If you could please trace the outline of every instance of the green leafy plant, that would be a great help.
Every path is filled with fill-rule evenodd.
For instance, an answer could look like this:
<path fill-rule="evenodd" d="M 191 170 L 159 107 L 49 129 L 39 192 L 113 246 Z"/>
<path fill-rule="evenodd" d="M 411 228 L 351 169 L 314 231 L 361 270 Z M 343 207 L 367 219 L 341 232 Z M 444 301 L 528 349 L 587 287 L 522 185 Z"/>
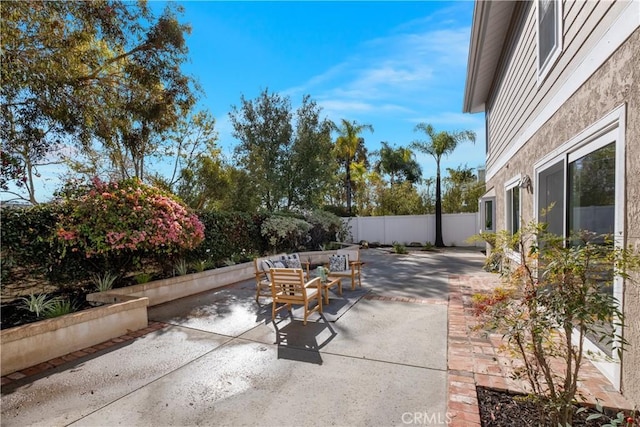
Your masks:
<path fill-rule="evenodd" d="M 149 273 L 143 272 L 144 273 L 140 273 L 135 276 L 136 283 L 141 284 L 147 283 L 147 282 L 151 281 L 152 277 L 153 276 Z"/>
<path fill-rule="evenodd" d="M 72 312 L 76 311 L 73 303 L 67 299 L 55 298 L 51 300 L 45 309 L 44 314 L 45 318 L 53 318 L 72 313 Z"/>
<path fill-rule="evenodd" d="M 334 214 L 323 210 L 315 210 L 305 215 L 305 219 L 311 226 L 308 232 L 310 239 L 307 245 L 311 248 L 314 248 L 332 241 L 334 241 L 344 234 L 344 228 L 345 226 L 341 218 Z"/>
<path fill-rule="evenodd" d="M 630 411 L 619 411 L 612 417 L 607 414 L 604 408 L 599 400 L 597 400 L 595 408 L 597 412 L 588 416 L 586 419 L 587 421 L 601 419 L 608 421 L 607 423 L 602 425 L 602 427 L 636 427 L 640 425 L 640 418 L 639 418 L 636 410 Z M 581 407 L 575 411 L 577 413 L 586 411 L 587 407 Z"/>
<path fill-rule="evenodd" d="M 192 263 L 192 265 L 193 269 L 197 272 L 202 272 L 206 270 L 208 270 L 215 267 L 215 264 L 210 260 L 199 260 L 199 261 Z"/>
<path fill-rule="evenodd" d="M 49 299 L 49 294 L 40 294 L 36 295 L 32 294 L 28 297 L 21 297 L 20 299 L 22 308 L 27 310 L 33 313 L 38 317 L 44 314 L 53 301 Z"/>
<path fill-rule="evenodd" d="M 174 265 L 174 270 L 176 275 L 178 276 L 182 276 L 188 274 L 189 268 L 189 266 L 185 259 L 179 259 Z"/>
<path fill-rule="evenodd" d="M 297 251 L 299 247 L 304 245 L 310 238 L 308 233 L 312 227 L 309 223 L 304 220 L 298 218 L 282 216 L 272 216 L 262 223 L 261 233 L 267 239 L 269 246 L 273 252 L 284 251 L 288 252 L 293 251 Z"/>
<path fill-rule="evenodd" d="M 99 292 L 104 292 L 112 289 L 114 284 L 118 277 L 118 275 L 107 271 L 103 275 L 97 274 L 92 275 L 92 281 L 95 286 Z"/>
<path fill-rule="evenodd" d="M 530 223 L 513 236 L 505 232 L 497 234 L 494 251 L 502 254 L 502 260 L 520 259 L 502 264 L 503 286 L 489 294 L 474 297 L 476 312 L 481 318 L 481 327 L 503 334 L 506 344 L 506 350 L 523 363 L 514 369 L 515 378 L 525 381 L 531 390 L 533 400 L 540 403 L 541 410 L 548 418 L 550 425 L 571 425 L 574 414 L 579 374 L 583 361 L 585 338 L 589 335 L 613 347 L 620 354 L 626 342 L 617 331 L 622 329 L 623 315 L 613 294 L 602 289 L 612 285 L 615 274 L 628 279 L 628 271 L 637 270 L 640 265 L 639 258 L 626 249 L 617 247 L 605 236 L 583 232 L 566 239 L 547 233 L 545 224 Z M 602 328 L 603 323 L 612 324 L 613 328 Z M 559 363 L 562 367 L 554 368 Z"/>
<path fill-rule="evenodd" d="M 435 247 L 430 241 L 426 241 L 422 248 L 423 251 L 432 251 Z"/>
<path fill-rule="evenodd" d="M 405 245 L 402 244 L 397 242 L 393 242 L 393 252 L 397 254 L 407 254 L 408 252 L 405 246 Z"/>

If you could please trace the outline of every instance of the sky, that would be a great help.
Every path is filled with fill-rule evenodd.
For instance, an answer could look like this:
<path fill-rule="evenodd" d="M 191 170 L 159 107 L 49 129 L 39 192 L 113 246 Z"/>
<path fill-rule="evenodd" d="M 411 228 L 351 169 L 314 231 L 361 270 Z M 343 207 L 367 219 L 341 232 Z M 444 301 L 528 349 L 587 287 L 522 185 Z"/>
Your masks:
<path fill-rule="evenodd" d="M 380 149 L 382 140 L 396 147 L 406 146 L 415 140 L 426 139 L 426 135 L 414 131 L 415 125 L 421 122 L 431 123 L 437 131 L 473 130 L 477 135 L 476 144 L 463 144 L 442 162 L 442 171 L 464 165 L 474 168 L 484 165 L 484 114 L 463 114 L 462 109 L 470 33 L 474 3 L 470 1 L 353 2 L 331 1 L 313 2 L 291 1 L 279 2 L 183 1 L 184 13 L 180 20 L 190 25 L 193 31 L 187 37 L 190 61 L 183 65 L 183 71 L 197 79 L 203 90 L 198 108 L 208 110 L 215 116 L 220 146 L 225 156 L 230 157 L 237 142 L 233 137 L 229 116 L 232 106 L 240 106 L 242 97 L 255 100 L 264 89 L 289 97 L 294 111 L 306 93 L 322 107 L 322 115 L 337 123 L 342 119 L 373 125 L 374 133 L 365 131 L 362 135 L 370 152 Z M 425 178 L 435 176 L 435 161 L 427 154 L 415 153 Z M 48 178 L 39 194 L 50 194 L 57 186 L 52 171 L 43 170 L 43 176 Z M 158 15 L 166 4 L 162 2 L 151 2 L 152 8 Z"/>

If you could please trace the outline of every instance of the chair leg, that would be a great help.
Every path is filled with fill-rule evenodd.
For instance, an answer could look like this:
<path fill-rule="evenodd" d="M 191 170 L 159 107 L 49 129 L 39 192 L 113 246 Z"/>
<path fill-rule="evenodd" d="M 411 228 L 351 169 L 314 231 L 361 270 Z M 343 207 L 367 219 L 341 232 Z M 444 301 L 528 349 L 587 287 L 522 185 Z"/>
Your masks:
<path fill-rule="evenodd" d="M 307 326 L 306 325 L 307 323 L 308 311 L 308 303 L 306 300 L 304 306 L 304 310 L 303 325 Z"/>

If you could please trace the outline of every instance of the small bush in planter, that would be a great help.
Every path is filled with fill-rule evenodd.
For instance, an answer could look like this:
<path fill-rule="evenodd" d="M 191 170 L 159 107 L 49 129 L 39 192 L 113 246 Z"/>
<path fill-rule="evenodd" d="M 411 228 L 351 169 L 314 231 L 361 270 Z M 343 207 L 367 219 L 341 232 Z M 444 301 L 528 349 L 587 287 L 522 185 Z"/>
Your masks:
<path fill-rule="evenodd" d="M 609 237 L 583 231 L 567 239 L 547 233 L 545 224 L 529 223 L 512 237 L 508 232 L 498 233 L 493 251 L 502 254 L 501 260 L 520 259 L 502 263 L 503 286 L 488 294 L 474 296 L 476 314 L 481 315 L 481 325 L 486 329 L 502 334 L 507 343 L 506 350 L 524 363 L 514 370 L 515 378 L 524 381 L 531 391 L 532 400 L 539 403 L 541 411 L 552 425 L 571 425 L 575 409 L 574 402 L 578 392 L 577 387 L 584 355 L 584 346 L 587 335 L 593 336 L 601 342 L 611 344 L 614 352 L 621 354 L 626 342 L 620 334 L 624 320 L 619 303 L 611 292 L 602 292 L 612 286 L 615 275 L 629 280 L 628 271 L 637 271 L 640 267 L 640 258 L 627 249 L 615 246 Z M 606 323 L 613 327 L 603 327 Z"/>
<path fill-rule="evenodd" d="M 393 252 L 397 254 L 407 254 L 408 252 L 405 246 L 405 245 L 402 244 L 397 242 L 394 242 L 393 245 Z"/>

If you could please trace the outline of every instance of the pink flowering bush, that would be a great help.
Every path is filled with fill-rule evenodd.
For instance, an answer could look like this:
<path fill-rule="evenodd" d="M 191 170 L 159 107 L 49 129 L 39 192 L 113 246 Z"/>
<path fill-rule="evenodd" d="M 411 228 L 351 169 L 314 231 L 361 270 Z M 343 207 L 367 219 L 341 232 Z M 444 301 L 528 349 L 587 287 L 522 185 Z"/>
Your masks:
<path fill-rule="evenodd" d="M 129 179 L 119 182 L 104 183 L 95 178 L 87 193 L 76 198 L 65 200 L 71 207 L 71 213 L 60 218 L 56 232 L 56 238 L 63 248 L 63 256 L 69 251 L 82 253 L 86 258 L 99 257 L 119 257 L 126 254 L 165 256 L 172 256 L 194 248 L 202 242 L 204 237 L 204 226 L 196 215 L 192 213 L 172 195 L 157 188 L 145 185 L 137 179 Z"/>

